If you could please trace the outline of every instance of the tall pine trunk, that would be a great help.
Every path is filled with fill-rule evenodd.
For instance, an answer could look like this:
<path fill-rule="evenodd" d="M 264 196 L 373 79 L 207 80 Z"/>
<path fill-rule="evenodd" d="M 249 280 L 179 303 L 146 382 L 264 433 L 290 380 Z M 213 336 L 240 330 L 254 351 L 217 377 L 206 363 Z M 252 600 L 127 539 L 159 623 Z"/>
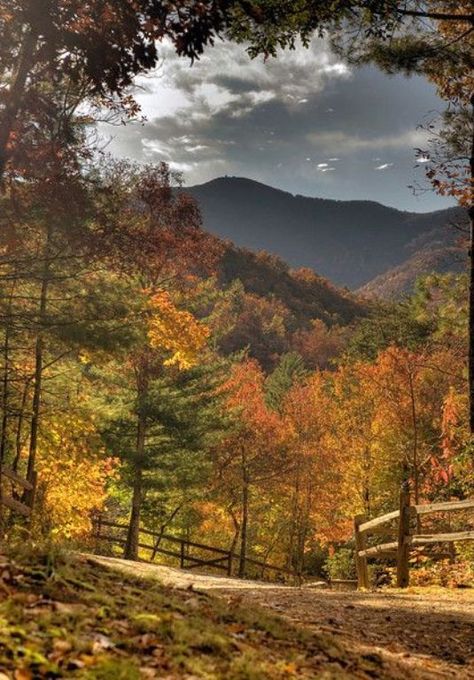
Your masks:
<path fill-rule="evenodd" d="M 141 508 L 143 495 L 143 472 L 140 464 L 135 465 L 133 485 L 133 493 L 130 520 L 127 533 L 127 537 L 124 552 L 124 559 L 137 560 L 138 556 Z"/>
<path fill-rule="evenodd" d="M 140 369 L 137 377 L 138 395 L 137 438 L 136 452 L 134 464 L 134 473 L 132 499 L 130 519 L 124 551 L 124 559 L 137 560 L 138 556 L 141 510 L 143 498 L 143 469 L 145 457 L 145 447 L 147 430 L 147 426 L 145 410 L 145 402 L 147 394 L 147 380 Z"/>
<path fill-rule="evenodd" d="M 2 397 L 2 413 L 0 443 L 0 479 L 3 464 L 4 464 L 7 451 L 7 444 L 10 409 L 10 347 L 12 328 L 12 316 L 13 298 L 16 282 L 14 281 L 10 291 L 7 309 L 3 353 Z M 0 485 L 0 500 L 1 498 L 1 483 Z"/>
<path fill-rule="evenodd" d="M 32 409 L 32 416 L 31 420 L 29 450 L 27 466 L 27 479 L 32 483 L 35 475 L 36 460 L 40 419 L 42 392 L 43 366 L 44 354 L 44 333 L 46 322 L 46 318 L 49 286 L 50 280 L 50 268 L 52 227 L 48 225 L 44 250 L 44 260 L 41 281 L 41 286 L 38 316 L 38 327 L 35 346 L 35 364 L 33 388 Z"/>

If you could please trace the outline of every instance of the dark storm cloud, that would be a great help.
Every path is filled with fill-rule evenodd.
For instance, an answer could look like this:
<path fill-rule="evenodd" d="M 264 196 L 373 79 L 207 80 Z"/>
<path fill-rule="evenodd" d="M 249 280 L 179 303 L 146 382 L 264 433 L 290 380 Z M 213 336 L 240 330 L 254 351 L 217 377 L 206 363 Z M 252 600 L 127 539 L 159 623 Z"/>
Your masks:
<path fill-rule="evenodd" d="M 428 210 L 442 203 L 429 193 L 422 199 L 414 198 L 406 185 L 423 180 L 423 172 L 415 169 L 415 147 L 422 147 L 427 135 L 416 127 L 442 106 L 432 88 L 419 78 L 387 77 L 369 67 L 352 73 L 328 53 L 324 43 L 316 41 L 309 50 L 298 49 L 270 62 L 250 61 L 242 48 L 232 45 L 219 45 L 210 57 L 197 67 L 190 68 L 169 55 L 164 62 L 162 80 L 157 79 L 154 90 L 147 82 L 148 95 L 144 105 L 149 120 L 144 126 L 126 128 L 111 146 L 116 152 L 152 161 L 164 159 L 183 171 L 188 183 L 196 183 L 224 174 L 247 176 L 296 193 L 337 198 L 369 198 L 400 207 Z M 153 106 L 161 107 L 155 116 Z"/>

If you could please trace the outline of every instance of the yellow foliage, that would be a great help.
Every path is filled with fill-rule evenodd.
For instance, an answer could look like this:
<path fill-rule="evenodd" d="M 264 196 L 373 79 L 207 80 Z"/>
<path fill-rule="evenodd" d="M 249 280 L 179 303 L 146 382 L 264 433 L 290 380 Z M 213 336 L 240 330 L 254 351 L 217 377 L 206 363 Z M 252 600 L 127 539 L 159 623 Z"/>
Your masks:
<path fill-rule="evenodd" d="M 53 535 L 63 538 L 73 538 L 89 534 L 91 527 L 91 513 L 101 509 L 106 498 L 106 482 L 113 474 L 116 464 L 114 459 L 106 458 L 93 422 L 73 414 L 67 414 L 49 422 L 45 422 L 44 433 L 39 444 L 37 466 L 39 482 L 38 502 L 43 528 L 49 530 Z"/>
<path fill-rule="evenodd" d="M 176 365 L 181 369 L 186 369 L 192 367 L 198 362 L 199 354 L 205 345 L 210 333 L 209 329 L 189 312 L 185 310 L 179 310 L 174 304 L 168 292 L 164 291 L 159 291 L 152 296 L 149 304 L 152 314 L 149 324 L 148 336 L 151 346 L 155 349 L 164 350 L 171 354 L 164 363 L 168 365 Z"/>

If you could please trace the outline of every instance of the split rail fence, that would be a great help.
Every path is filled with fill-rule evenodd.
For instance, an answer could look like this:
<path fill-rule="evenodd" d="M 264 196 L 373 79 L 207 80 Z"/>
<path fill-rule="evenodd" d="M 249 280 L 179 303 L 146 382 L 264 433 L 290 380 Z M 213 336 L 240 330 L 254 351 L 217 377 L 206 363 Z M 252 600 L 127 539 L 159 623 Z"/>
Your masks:
<path fill-rule="evenodd" d="M 181 569 L 212 568 L 223 571 L 226 575 L 230 576 L 234 574 L 234 565 L 239 564 L 240 555 L 231 551 L 167 534 L 144 529 L 140 529 L 139 549 L 149 552 L 149 558 L 145 561 L 154 562 L 157 555 L 162 555 L 177 559 Z M 93 518 L 93 538 L 98 544 L 102 541 L 121 546 L 125 545 L 128 525 L 110 521 L 100 516 Z M 282 577 L 296 577 L 293 571 L 251 558 L 245 557 L 246 568 L 250 567 L 261 579 L 268 573 L 276 574 Z"/>
<path fill-rule="evenodd" d="M 36 474 L 31 482 L 17 474 L 14 470 L 6 466 L 2 466 L 0 472 L 0 510 L 2 510 L 3 506 L 15 513 L 30 519 L 32 513 L 36 487 Z"/>
<path fill-rule="evenodd" d="M 363 514 L 354 518 L 354 526 L 356 549 L 356 560 L 357 580 L 359 588 L 366 588 L 370 586 L 369 579 L 368 560 L 372 558 L 396 558 L 397 587 L 406 588 L 409 584 L 410 549 L 415 548 L 451 544 L 460 541 L 467 541 L 474 540 L 474 530 L 470 530 L 442 533 L 422 533 L 417 531 L 421 517 L 438 513 L 447 513 L 463 511 L 474 509 L 474 499 L 443 502 L 433 504 L 411 505 L 409 492 L 406 485 L 403 485 L 400 494 L 399 509 L 369 520 Z M 396 536 L 396 540 L 373 545 L 369 545 L 368 537 L 386 536 L 391 534 Z M 445 557 L 446 553 L 437 556 Z M 397 524 L 393 525 L 396 520 Z"/>

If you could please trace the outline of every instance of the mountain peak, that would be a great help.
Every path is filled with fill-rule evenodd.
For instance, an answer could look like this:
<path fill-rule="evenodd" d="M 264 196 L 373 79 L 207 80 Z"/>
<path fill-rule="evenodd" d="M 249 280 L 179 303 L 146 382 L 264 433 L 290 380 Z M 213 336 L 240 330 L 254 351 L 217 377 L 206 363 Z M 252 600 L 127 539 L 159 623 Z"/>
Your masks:
<path fill-rule="evenodd" d="M 451 246 L 456 237 L 455 231 L 449 228 L 449 223 L 465 214 L 461 209 L 453 208 L 424 214 L 405 212 L 370 201 L 340 201 L 295 195 L 248 178 L 226 176 L 186 189 L 199 203 L 206 229 L 241 246 L 257 250 L 266 250 L 281 257 L 293 267 L 308 267 L 337 284 L 356 289 L 388 270 L 401 264 L 417 250 L 417 243 L 429 241 L 431 232 L 436 233 L 436 238 Z"/>

